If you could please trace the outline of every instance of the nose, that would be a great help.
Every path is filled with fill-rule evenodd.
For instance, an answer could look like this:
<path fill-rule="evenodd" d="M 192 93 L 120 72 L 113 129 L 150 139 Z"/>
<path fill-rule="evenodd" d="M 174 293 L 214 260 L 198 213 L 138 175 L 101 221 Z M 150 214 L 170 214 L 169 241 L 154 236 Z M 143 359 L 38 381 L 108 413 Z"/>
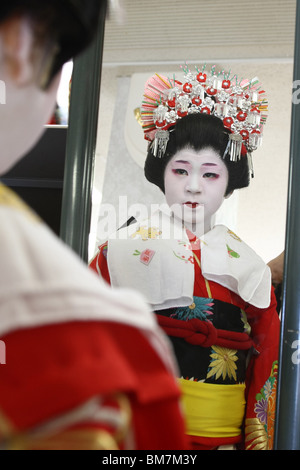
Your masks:
<path fill-rule="evenodd" d="M 190 177 L 186 185 L 186 191 L 189 193 L 197 194 L 202 192 L 202 188 L 201 179 L 198 175 L 194 174 L 195 175 L 190 175 Z"/>

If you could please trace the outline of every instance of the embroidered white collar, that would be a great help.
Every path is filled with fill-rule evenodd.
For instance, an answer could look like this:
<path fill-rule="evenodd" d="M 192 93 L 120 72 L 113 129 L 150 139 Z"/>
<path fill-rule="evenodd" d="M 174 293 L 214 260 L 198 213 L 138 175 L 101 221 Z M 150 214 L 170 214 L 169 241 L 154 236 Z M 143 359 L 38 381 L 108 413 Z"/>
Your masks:
<path fill-rule="evenodd" d="M 194 277 L 194 257 L 186 230 L 172 220 L 164 212 L 158 212 L 149 219 L 135 223 L 120 230 L 108 240 L 108 264 L 112 286 L 134 288 L 143 294 L 153 310 L 159 310 L 167 308 L 190 305 L 193 301 Z M 201 265 L 202 273 L 206 279 L 214 281 L 236 293 L 245 301 L 259 308 L 267 308 L 270 302 L 271 282 L 271 277 L 269 268 L 257 254 L 235 234 L 223 225 L 217 225 L 197 242 L 201 244 Z"/>

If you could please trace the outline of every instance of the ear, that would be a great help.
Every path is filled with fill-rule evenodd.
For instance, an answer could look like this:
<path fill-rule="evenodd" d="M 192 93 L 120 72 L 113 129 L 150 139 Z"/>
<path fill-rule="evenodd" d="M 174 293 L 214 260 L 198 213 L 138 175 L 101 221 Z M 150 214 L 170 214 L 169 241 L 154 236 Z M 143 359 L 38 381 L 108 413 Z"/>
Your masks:
<path fill-rule="evenodd" d="M 21 86 L 29 82 L 33 77 L 34 70 L 32 61 L 33 53 L 33 32 L 28 20 L 23 16 L 13 16 L 4 22 L 0 27 L 0 37 L 2 60 L 4 67 L 6 77 L 12 80 L 16 85 Z"/>

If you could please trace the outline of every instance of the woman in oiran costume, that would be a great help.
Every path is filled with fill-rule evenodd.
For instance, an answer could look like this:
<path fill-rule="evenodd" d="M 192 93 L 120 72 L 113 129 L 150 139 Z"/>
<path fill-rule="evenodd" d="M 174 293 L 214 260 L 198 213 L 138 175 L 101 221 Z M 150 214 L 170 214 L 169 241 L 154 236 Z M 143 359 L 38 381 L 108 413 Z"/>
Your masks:
<path fill-rule="evenodd" d="M 269 269 L 258 255 L 227 227 L 213 224 L 214 216 L 225 198 L 230 196 L 235 189 L 247 187 L 253 174 L 251 154 L 261 142 L 262 128 L 266 119 L 267 102 L 257 80 L 245 80 L 240 83 L 223 72 L 216 73 L 214 67 L 208 74 L 204 69 L 193 72 L 186 70 L 183 82 L 156 75 L 147 80 L 141 114 L 145 136 L 149 143 L 144 176 L 164 192 L 169 209 L 152 214 L 149 220 L 137 221 L 115 234 L 100 248 L 90 265 L 113 286 L 130 286 L 140 291 L 146 298 L 156 315 L 157 320 L 172 342 L 180 371 L 179 382 L 181 386 L 188 433 L 193 449 L 235 448 L 252 449 L 272 449 L 275 412 L 277 358 L 279 338 L 279 322 Z"/>

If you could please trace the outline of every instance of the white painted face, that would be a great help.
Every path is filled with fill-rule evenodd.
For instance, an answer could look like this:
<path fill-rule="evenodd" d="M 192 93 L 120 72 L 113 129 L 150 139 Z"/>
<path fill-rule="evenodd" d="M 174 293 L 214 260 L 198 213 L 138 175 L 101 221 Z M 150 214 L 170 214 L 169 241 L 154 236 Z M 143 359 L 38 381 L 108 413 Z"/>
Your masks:
<path fill-rule="evenodd" d="M 228 172 L 225 164 L 220 157 L 218 153 L 211 148 L 207 148 L 197 151 L 189 148 L 185 148 L 176 153 L 167 164 L 164 177 L 165 193 L 166 201 L 171 208 L 176 218 L 181 219 L 186 227 L 199 236 L 211 229 L 212 221 L 213 216 L 220 207 L 224 200 L 228 182 Z"/>
<path fill-rule="evenodd" d="M 0 25 L 0 144 L 1 148 L 0 155 L 0 174 L 4 174 L 23 156 L 27 153 L 40 137 L 44 129 L 44 125 L 49 121 L 55 107 L 57 91 L 60 81 L 60 73 L 55 77 L 50 86 L 45 92 L 40 89 L 33 78 L 36 64 L 32 64 L 32 45 L 33 41 L 31 28 L 26 19 L 17 18 Z"/>

